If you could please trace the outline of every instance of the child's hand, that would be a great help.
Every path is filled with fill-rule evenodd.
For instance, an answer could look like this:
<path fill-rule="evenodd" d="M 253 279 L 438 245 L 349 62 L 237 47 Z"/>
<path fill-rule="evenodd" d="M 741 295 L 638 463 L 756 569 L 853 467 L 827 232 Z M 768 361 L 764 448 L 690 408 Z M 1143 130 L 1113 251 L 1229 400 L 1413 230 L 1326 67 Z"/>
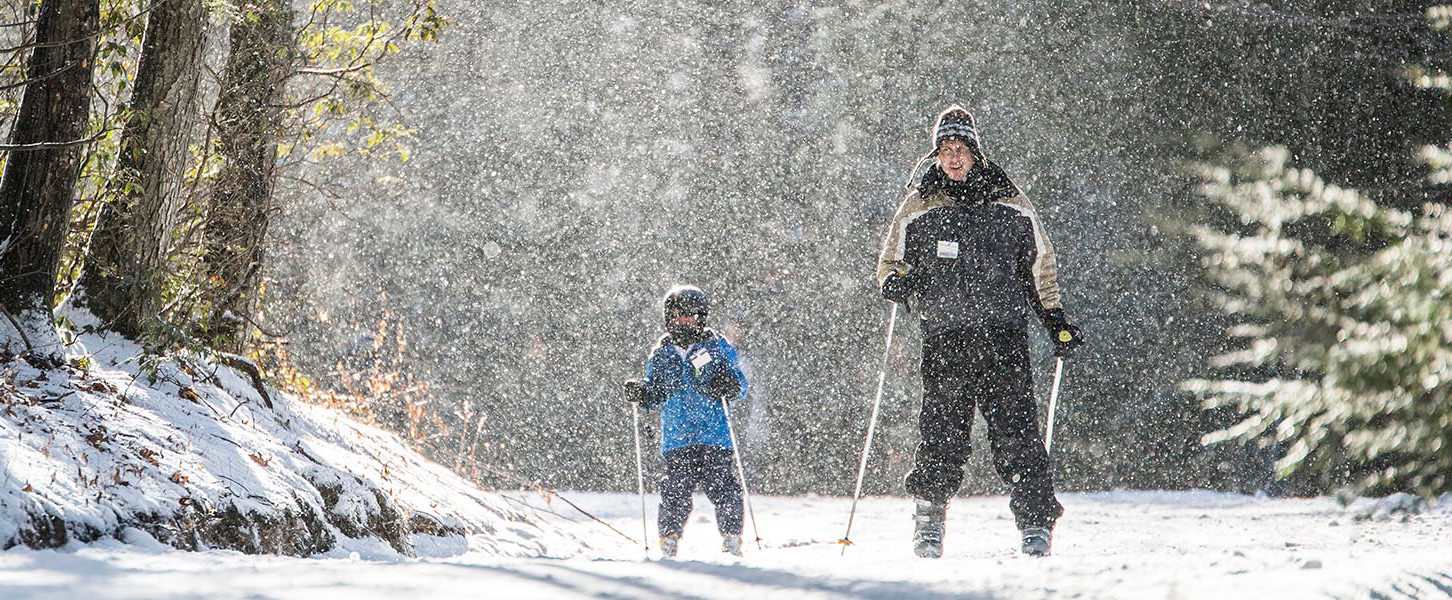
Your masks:
<path fill-rule="evenodd" d="M 718 374 L 706 383 L 706 393 L 717 400 L 734 400 L 739 394 L 741 390 L 740 383 L 733 374 L 728 372 Z"/>
<path fill-rule="evenodd" d="M 638 404 L 645 402 L 646 398 L 646 393 L 644 385 L 640 380 L 626 380 L 622 386 L 623 395 L 627 402 Z"/>

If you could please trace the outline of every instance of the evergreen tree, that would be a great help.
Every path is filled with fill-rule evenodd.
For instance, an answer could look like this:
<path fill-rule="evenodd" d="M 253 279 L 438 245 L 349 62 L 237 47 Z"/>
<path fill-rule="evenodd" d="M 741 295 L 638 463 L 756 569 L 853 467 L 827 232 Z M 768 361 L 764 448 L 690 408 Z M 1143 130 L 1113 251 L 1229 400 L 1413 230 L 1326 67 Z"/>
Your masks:
<path fill-rule="evenodd" d="M 1370 492 L 1411 491 L 1431 496 L 1452 489 L 1452 360 L 1452 218 L 1445 204 L 1428 203 L 1410 212 L 1380 206 L 1360 192 L 1329 185 L 1311 171 L 1288 166 L 1289 151 L 1272 147 L 1232 168 L 1203 168 L 1203 194 L 1229 210 L 1244 227 L 1230 232 L 1202 226 L 1195 233 L 1198 244 L 1207 251 L 1204 264 L 1221 308 L 1238 322 L 1231 331 L 1246 344 L 1211 361 L 1225 376 L 1186 382 L 1185 388 L 1205 396 L 1208 408 L 1234 407 L 1246 415 L 1236 425 L 1205 437 L 1207 443 L 1243 440 L 1284 451 L 1276 464 L 1279 477 L 1297 477 L 1304 491 L 1317 492 L 1344 482 Z M 1446 149 L 1428 145 L 1421 154 L 1432 169 L 1431 182 L 1446 183 L 1449 163 Z M 1440 69 L 1411 69 L 1412 80 L 1422 87 L 1449 89 L 1447 78 Z M 1443 6 L 1427 11 L 1435 26 L 1445 28 L 1452 14 Z"/>
<path fill-rule="evenodd" d="M 1296 477 L 1297 491 L 1317 493 L 1335 485 L 1352 484 L 1367 492 L 1412 491 L 1431 495 L 1452 489 L 1452 384 L 1447 373 L 1452 356 L 1452 214 L 1441 204 L 1427 204 L 1418 214 L 1377 206 L 1361 193 L 1327 184 L 1313 172 L 1289 166 L 1285 148 L 1270 148 L 1234 168 L 1205 168 L 1203 195 L 1229 209 L 1245 226 L 1234 233 L 1201 226 L 1195 233 L 1219 306 L 1237 321 L 1231 332 L 1246 343 L 1212 361 L 1224 376 L 1188 381 L 1184 387 L 1205 397 L 1208 408 L 1233 407 L 1245 416 L 1231 427 L 1205 437 L 1206 443 L 1248 440 L 1283 452 L 1276 464 L 1279 477 Z"/>

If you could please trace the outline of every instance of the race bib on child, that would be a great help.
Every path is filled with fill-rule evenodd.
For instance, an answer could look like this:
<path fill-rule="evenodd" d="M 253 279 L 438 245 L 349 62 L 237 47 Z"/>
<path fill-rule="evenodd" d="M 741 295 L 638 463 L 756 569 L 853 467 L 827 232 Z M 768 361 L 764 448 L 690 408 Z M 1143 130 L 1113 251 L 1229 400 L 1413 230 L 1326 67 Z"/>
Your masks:
<path fill-rule="evenodd" d="M 955 241 L 947 241 L 939 240 L 937 243 L 937 257 L 947 259 L 956 259 L 959 255 L 959 244 Z"/>
<path fill-rule="evenodd" d="M 691 357 L 690 361 L 697 373 L 700 373 L 705 367 L 711 363 L 712 358 L 707 351 L 702 350 Z"/>

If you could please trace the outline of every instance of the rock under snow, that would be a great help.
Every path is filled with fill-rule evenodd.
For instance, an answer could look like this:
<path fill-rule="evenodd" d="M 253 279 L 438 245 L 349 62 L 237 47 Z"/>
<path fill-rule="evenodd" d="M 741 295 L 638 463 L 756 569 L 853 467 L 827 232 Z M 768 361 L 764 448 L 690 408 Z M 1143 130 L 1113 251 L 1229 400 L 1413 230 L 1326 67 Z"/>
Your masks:
<path fill-rule="evenodd" d="M 499 495 L 480 490 L 447 469 L 418 455 L 392 434 L 269 389 L 270 409 L 249 379 L 199 353 L 160 357 L 144 354 L 138 346 L 115 335 L 83 334 L 65 348 L 66 365 L 40 369 L 18 356 L 25 346 L 13 333 L 0 335 L 0 547 L 49 548 L 110 537 L 130 541 L 149 538 L 181 549 L 220 549 L 301 556 L 356 552 L 372 555 L 451 555 L 473 550 L 502 556 L 535 555 L 582 548 L 581 539 L 555 525 L 544 525 Z M 90 315 L 71 315 L 83 327 Z"/>

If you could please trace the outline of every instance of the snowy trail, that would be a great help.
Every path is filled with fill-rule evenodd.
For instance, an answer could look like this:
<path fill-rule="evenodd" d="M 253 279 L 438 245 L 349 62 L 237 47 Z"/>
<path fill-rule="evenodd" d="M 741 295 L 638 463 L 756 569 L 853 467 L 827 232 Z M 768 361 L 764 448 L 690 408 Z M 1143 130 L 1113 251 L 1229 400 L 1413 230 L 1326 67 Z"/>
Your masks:
<path fill-rule="evenodd" d="M 1370 499 L 1343 508 L 1330 499 L 1269 499 L 1204 492 L 1119 492 L 1102 494 L 1062 494 L 1067 513 L 1056 534 L 1053 556 L 1039 560 L 1018 555 L 1016 535 L 1003 497 L 958 498 L 950 508 L 945 558 L 935 561 L 913 558 L 908 541 L 910 504 L 906 498 L 866 498 L 860 504 L 853 545 L 843 557 L 838 546 L 850 501 L 842 498 L 753 497 L 765 549 L 758 551 L 749 540 L 744 559 L 721 555 L 710 504 L 700 497 L 683 541 L 680 561 L 656 561 L 641 561 L 641 549 L 581 516 L 576 523 L 561 522 L 596 548 L 588 555 L 529 559 L 497 558 L 474 552 L 446 558 L 368 560 L 354 557 L 303 559 L 246 556 L 228 552 L 184 553 L 147 545 L 95 544 L 67 552 L 15 550 L 0 553 L 0 598 L 382 598 L 386 597 L 715 598 L 1301 598 L 1452 598 L 1452 508 L 1446 500 L 1420 515 L 1374 513 Z M 631 494 L 566 493 L 570 499 L 627 534 L 640 532 L 638 497 Z M 573 512 L 556 500 L 549 508 L 569 516 Z"/>

